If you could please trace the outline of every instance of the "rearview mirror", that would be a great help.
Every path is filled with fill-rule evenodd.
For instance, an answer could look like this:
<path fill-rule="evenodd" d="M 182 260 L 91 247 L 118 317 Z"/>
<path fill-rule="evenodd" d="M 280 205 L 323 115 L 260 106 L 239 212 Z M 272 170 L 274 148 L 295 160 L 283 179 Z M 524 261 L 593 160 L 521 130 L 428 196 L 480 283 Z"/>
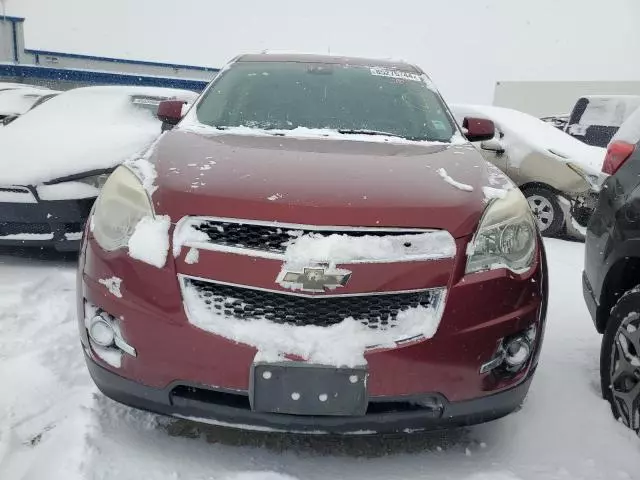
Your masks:
<path fill-rule="evenodd" d="M 475 142 L 489 140 L 493 138 L 495 134 L 495 128 L 494 123 L 490 120 L 482 118 L 469 117 L 465 117 L 463 121 L 463 127 L 465 130 L 465 137 L 471 142 Z"/>
<path fill-rule="evenodd" d="M 480 146 L 482 150 L 492 151 L 498 154 L 504 154 L 505 150 L 504 146 L 501 141 L 495 138 L 491 138 L 493 139 L 487 140 L 482 142 Z"/>
<path fill-rule="evenodd" d="M 182 118 L 182 110 L 185 102 L 181 100 L 167 100 L 160 102 L 157 113 L 157 118 L 163 122 L 162 131 L 168 130 L 180 122 Z"/>

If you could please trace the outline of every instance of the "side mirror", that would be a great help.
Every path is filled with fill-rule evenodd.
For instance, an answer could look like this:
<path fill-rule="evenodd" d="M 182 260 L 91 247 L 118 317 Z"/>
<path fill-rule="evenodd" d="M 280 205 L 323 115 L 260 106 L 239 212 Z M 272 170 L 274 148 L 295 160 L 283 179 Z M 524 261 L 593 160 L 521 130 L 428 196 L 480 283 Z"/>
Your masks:
<path fill-rule="evenodd" d="M 157 113 L 158 119 L 163 122 L 162 131 L 171 129 L 174 126 L 179 123 L 182 118 L 182 110 L 185 102 L 181 100 L 167 100 L 160 102 Z"/>
<path fill-rule="evenodd" d="M 492 151 L 498 154 L 502 154 L 505 153 L 505 148 L 501 141 L 493 137 L 492 139 L 481 142 L 480 148 L 488 151 Z"/>
<path fill-rule="evenodd" d="M 493 121 L 483 118 L 465 117 L 463 121 L 463 128 L 466 130 L 465 135 L 470 142 L 475 142 L 489 140 L 493 138 L 495 134 L 495 127 Z"/>

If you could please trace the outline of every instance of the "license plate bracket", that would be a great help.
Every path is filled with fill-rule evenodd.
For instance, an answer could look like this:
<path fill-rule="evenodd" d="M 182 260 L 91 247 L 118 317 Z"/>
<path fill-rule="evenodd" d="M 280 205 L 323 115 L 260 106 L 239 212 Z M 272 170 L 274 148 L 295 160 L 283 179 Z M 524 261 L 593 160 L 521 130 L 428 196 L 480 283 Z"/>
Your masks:
<path fill-rule="evenodd" d="M 279 363 L 256 363 L 252 366 L 250 378 L 250 399 L 252 410 L 258 412 L 316 416 L 363 416 L 366 412 L 368 403 L 367 384 L 367 367 L 347 368 L 339 368 L 331 366 L 311 365 L 300 362 L 281 362 Z"/>

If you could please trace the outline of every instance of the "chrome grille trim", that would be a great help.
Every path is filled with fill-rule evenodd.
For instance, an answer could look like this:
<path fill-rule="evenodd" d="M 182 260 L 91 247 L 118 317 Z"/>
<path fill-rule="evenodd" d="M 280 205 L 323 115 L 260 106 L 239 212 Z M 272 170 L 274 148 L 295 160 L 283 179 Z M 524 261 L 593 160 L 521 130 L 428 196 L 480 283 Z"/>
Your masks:
<path fill-rule="evenodd" d="M 455 240 L 448 231 L 443 230 L 420 228 L 380 227 L 336 226 L 297 224 L 273 221 L 249 220 L 231 218 L 204 216 L 185 216 L 177 224 L 173 234 L 174 252 L 177 246 L 205 250 L 262 258 L 271 260 L 286 261 L 284 251 L 278 251 L 246 247 L 241 245 L 230 245 L 208 240 L 189 238 L 189 230 L 195 230 L 205 222 L 222 223 L 240 225 L 252 225 L 258 227 L 268 227 L 291 231 L 301 231 L 305 233 L 346 233 L 353 232 L 362 235 L 372 234 L 383 235 L 387 233 L 392 236 L 413 235 L 422 235 L 432 233 L 440 235 L 447 235 L 454 254 L 407 255 L 400 255 L 396 257 L 381 259 L 361 259 L 339 262 L 341 264 L 393 263 L 437 260 L 455 257 L 456 245 Z M 292 240 L 296 237 L 292 236 Z"/>
<path fill-rule="evenodd" d="M 185 281 L 194 280 L 232 287 L 259 291 L 284 295 L 308 298 L 316 298 L 320 297 L 324 298 L 341 297 L 375 296 L 416 293 L 425 293 L 437 290 L 446 290 L 446 287 L 438 287 L 418 289 L 401 290 L 378 292 L 364 292 L 336 294 L 306 294 L 298 292 L 264 288 L 255 286 L 239 284 L 221 281 L 213 279 L 183 274 L 178 274 L 178 278 L 182 289 L 186 286 Z"/>

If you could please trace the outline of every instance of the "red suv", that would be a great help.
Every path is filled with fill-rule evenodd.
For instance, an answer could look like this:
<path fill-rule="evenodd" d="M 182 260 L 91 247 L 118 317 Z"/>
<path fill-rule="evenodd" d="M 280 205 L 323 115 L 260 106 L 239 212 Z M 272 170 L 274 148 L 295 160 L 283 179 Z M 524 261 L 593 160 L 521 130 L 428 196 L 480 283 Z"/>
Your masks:
<path fill-rule="evenodd" d="M 90 373 L 102 392 L 120 402 L 154 412 L 237 428 L 312 433 L 360 433 L 405 432 L 478 423 L 501 417 L 519 408 L 528 391 L 537 362 L 544 329 L 547 298 L 547 271 L 543 245 L 524 196 L 469 143 L 493 137 L 493 123 L 468 117 L 460 129 L 431 81 L 418 67 L 408 64 L 354 58 L 263 54 L 238 57 L 223 70 L 184 116 L 181 102 L 163 102 L 158 114 L 170 128 L 144 157 L 118 168 L 108 179 L 94 207 L 84 237 L 78 276 L 79 328 Z"/>

